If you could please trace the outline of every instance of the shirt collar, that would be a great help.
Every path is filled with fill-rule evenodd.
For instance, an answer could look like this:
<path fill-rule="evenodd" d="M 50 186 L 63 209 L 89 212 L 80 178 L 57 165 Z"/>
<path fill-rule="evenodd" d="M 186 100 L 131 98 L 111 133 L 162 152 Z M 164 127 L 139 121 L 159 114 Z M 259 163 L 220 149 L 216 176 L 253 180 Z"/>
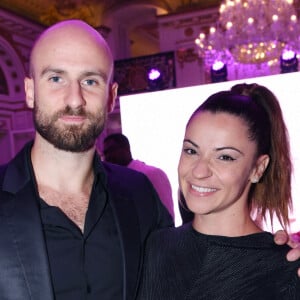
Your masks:
<path fill-rule="evenodd" d="M 105 169 L 103 165 L 100 157 L 98 153 L 96 151 L 93 160 L 93 167 L 95 178 L 95 184 L 97 184 L 101 182 L 106 188 L 107 185 L 107 175 Z"/>

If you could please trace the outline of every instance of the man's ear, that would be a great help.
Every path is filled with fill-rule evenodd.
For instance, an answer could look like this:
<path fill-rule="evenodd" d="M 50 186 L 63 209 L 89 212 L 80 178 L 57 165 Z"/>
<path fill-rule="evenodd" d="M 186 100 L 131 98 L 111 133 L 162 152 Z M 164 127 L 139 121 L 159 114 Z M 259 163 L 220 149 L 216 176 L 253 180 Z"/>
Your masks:
<path fill-rule="evenodd" d="M 251 181 L 251 182 L 255 183 L 259 182 L 260 179 L 263 175 L 268 166 L 270 159 L 269 155 L 265 154 L 260 156 L 259 156 L 257 160 L 253 171 L 250 179 Z"/>
<path fill-rule="evenodd" d="M 34 82 L 32 78 L 26 77 L 24 80 L 24 84 L 26 99 L 26 103 L 29 108 L 33 109 L 34 105 Z"/>
<path fill-rule="evenodd" d="M 118 88 L 118 84 L 115 82 L 111 84 L 110 85 L 109 97 L 108 102 L 108 113 L 112 112 L 114 108 L 117 95 Z"/>

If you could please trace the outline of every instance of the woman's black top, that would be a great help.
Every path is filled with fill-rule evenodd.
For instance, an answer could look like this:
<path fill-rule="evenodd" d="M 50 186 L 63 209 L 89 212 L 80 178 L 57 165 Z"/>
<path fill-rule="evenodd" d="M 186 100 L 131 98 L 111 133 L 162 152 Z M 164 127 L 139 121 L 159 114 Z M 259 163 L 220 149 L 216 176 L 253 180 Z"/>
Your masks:
<path fill-rule="evenodd" d="M 290 248 L 285 245 L 280 247 L 274 243 L 272 234 L 264 232 L 238 237 L 211 236 L 195 232 L 190 223 L 177 228 L 162 230 L 152 235 L 149 240 L 146 252 L 144 273 L 139 291 L 139 300 L 242 300 L 300 300 L 300 280 L 297 275 L 297 270 L 300 266 L 300 261 L 290 262 L 286 261 L 286 254 Z"/>

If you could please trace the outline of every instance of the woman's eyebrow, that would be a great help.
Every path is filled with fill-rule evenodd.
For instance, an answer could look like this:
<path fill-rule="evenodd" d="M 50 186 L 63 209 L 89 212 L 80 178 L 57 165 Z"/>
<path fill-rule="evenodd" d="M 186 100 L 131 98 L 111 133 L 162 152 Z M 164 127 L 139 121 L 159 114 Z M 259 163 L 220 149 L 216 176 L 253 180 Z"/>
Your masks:
<path fill-rule="evenodd" d="M 195 143 L 189 139 L 184 139 L 183 143 L 184 142 L 186 142 L 191 144 L 195 147 L 198 148 L 199 146 Z"/>
<path fill-rule="evenodd" d="M 222 147 L 218 147 L 215 149 L 216 151 L 229 150 L 233 150 L 239 152 L 240 154 L 244 154 L 243 152 L 236 148 L 231 146 L 226 146 Z"/>

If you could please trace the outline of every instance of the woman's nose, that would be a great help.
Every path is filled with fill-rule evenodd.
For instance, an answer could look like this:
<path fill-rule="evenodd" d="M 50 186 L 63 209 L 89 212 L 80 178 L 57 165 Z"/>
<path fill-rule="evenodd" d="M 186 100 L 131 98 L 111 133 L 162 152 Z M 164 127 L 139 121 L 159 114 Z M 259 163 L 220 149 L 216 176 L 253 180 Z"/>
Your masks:
<path fill-rule="evenodd" d="M 199 158 L 195 163 L 193 169 L 193 175 L 197 178 L 204 178 L 208 177 L 212 175 L 212 171 L 210 167 L 209 161 L 208 161 L 204 158 Z"/>

